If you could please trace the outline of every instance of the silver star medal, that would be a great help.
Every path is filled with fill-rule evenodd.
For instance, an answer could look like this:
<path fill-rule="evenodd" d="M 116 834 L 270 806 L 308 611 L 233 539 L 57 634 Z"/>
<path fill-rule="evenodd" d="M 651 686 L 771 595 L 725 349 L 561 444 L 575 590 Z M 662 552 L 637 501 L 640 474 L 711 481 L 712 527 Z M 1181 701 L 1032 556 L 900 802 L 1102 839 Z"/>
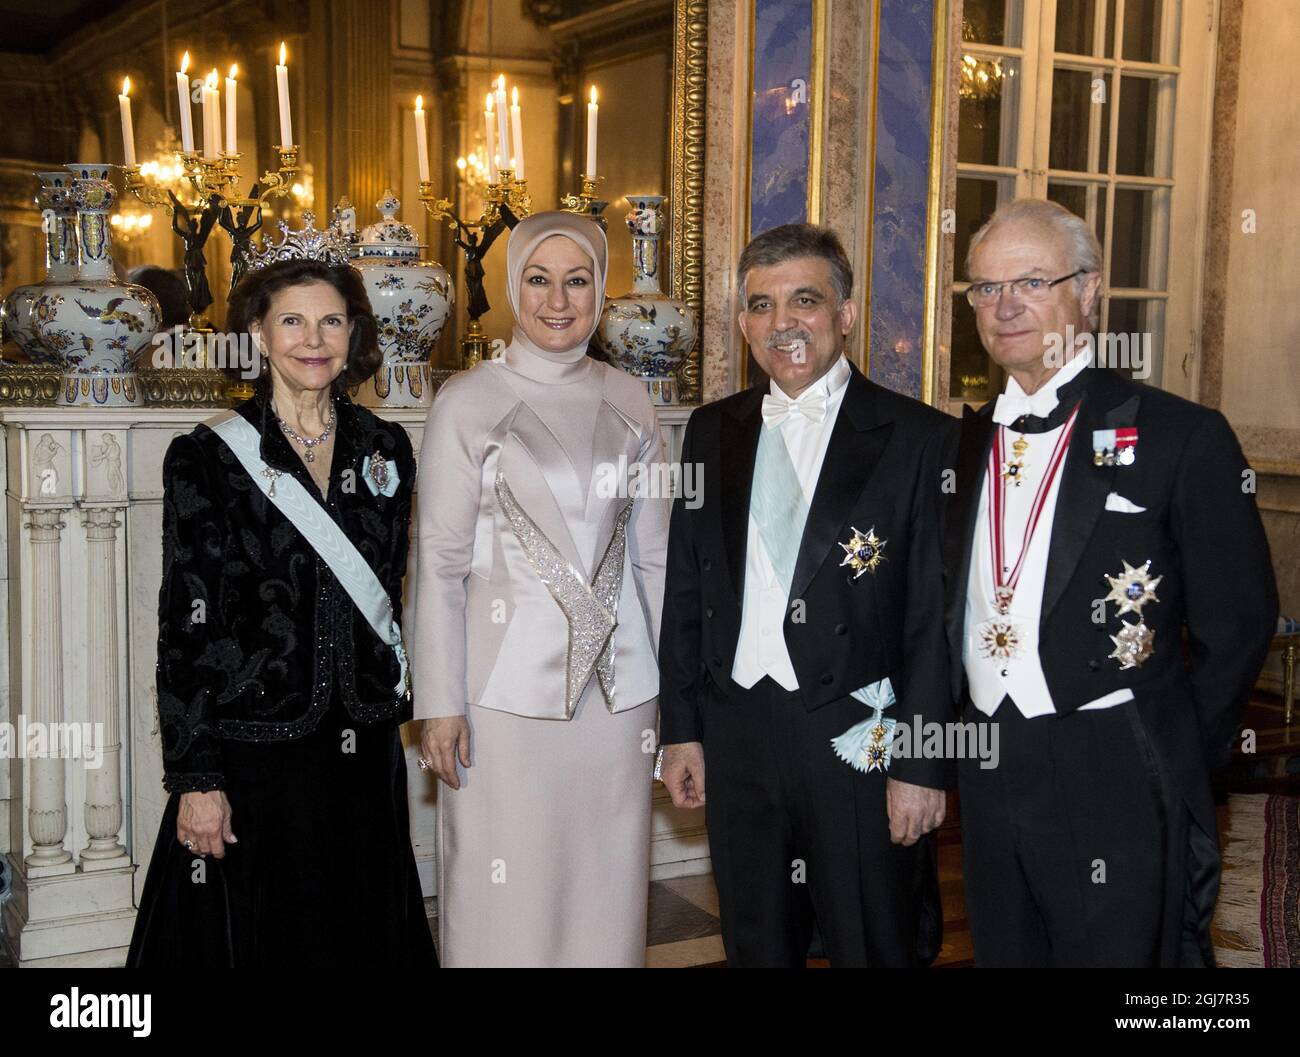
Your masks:
<path fill-rule="evenodd" d="M 1136 568 L 1123 561 L 1124 569 L 1123 573 L 1117 576 L 1104 576 L 1112 588 L 1105 601 L 1115 601 L 1119 607 L 1117 616 L 1122 616 L 1129 612 L 1135 612 L 1141 617 L 1142 607 L 1148 602 L 1159 602 L 1155 590 L 1163 577 L 1150 578 L 1149 572 L 1151 563 L 1148 559 L 1142 566 Z"/>
<path fill-rule="evenodd" d="M 1108 657 L 1120 660 L 1121 671 L 1138 667 L 1152 655 L 1154 632 L 1140 621 L 1135 625 L 1122 620 L 1122 628 L 1118 634 L 1110 636 L 1116 648 Z"/>
<path fill-rule="evenodd" d="M 864 573 L 869 571 L 874 573 L 885 557 L 882 552 L 888 540 L 876 538 L 873 526 L 864 536 L 859 529 L 853 528 L 853 535 L 848 543 L 837 544 L 845 551 L 845 556 L 839 567 L 848 566 L 853 570 L 852 580 L 856 580 Z"/>
<path fill-rule="evenodd" d="M 1154 631 L 1144 624 L 1142 609 L 1147 603 L 1160 601 L 1155 592 L 1163 577 L 1150 577 L 1150 559 L 1138 567 L 1131 566 L 1126 560 L 1122 560 L 1123 572 L 1116 576 L 1104 576 L 1111 587 L 1105 601 L 1114 601 L 1118 605 L 1117 617 L 1132 612 L 1138 615 L 1138 624 L 1121 621 L 1121 628 L 1118 634 L 1109 636 L 1116 647 L 1107 659 L 1119 659 L 1121 671 L 1139 667 L 1153 654 Z"/>

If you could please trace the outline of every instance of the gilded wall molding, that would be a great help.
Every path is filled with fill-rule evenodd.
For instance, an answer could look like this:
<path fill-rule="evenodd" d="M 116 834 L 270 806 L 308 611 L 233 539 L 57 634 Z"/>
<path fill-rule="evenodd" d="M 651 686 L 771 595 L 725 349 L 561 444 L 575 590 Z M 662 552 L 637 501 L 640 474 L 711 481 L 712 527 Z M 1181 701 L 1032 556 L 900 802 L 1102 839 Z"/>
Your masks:
<path fill-rule="evenodd" d="M 707 39 L 707 0 L 677 0 L 675 7 L 673 64 L 670 214 L 671 218 L 671 280 L 673 296 L 688 303 L 703 323 L 703 211 L 705 176 L 705 123 Z M 699 338 L 678 372 L 682 403 L 698 403 L 701 399 L 701 342 Z"/>

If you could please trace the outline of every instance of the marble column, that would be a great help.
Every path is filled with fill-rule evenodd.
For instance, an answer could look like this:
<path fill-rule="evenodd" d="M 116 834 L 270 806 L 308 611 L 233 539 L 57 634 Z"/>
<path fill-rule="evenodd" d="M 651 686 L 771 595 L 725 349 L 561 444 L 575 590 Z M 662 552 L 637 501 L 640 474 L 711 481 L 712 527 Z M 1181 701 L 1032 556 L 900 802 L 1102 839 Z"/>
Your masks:
<path fill-rule="evenodd" d="M 50 732 L 63 718 L 60 539 L 67 507 L 40 507 L 27 509 L 31 537 L 33 620 L 35 630 L 32 649 L 31 706 L 32 720 Z M 46 737 L 47 755 L 27 760 L 30 776 L 28 822 L 33 848 L 25 860 L 29 876 L 75 871 L 70 854 L 64 847 L 67 825 L 64 761 L 50 737 Z"/>
<path fill-rule="evenodd" d="M 89 842 L 80 857 L 83 871 L 122 865 L 127 849 L 118 841 L 123 819 L 119 709 L 119 664 L 121 637 L 119 633 L 115 544 L 123 508 L 112 506 L 88 506 L 81 510 L 87 538 L 88 593 L 87 598 L 87 718 L 100 758 L 98 766 L 86 770 L 85 824 Z"/>

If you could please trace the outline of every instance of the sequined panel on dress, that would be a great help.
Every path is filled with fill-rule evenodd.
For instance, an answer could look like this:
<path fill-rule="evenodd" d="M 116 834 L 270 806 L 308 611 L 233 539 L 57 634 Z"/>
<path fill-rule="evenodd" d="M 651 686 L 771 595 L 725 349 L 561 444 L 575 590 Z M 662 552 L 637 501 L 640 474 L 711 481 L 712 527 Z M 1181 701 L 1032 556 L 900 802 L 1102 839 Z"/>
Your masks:
<path fill-rule="evenodd" d="M 614 633 L 623 578 L 627 523 L 633 507 L 630 498 L 617 516 L 611 538 L 598 565 L 591 585 L 564 557 L 517 502 L 502 473 L 496 473 L 495 491 L 499 504 L 529 562 L 566 617 L 569 630 L 566 671 L 566 718 L 571 718 L 591 674 L 595 670 L 609 710 L 614 711 Z"/>

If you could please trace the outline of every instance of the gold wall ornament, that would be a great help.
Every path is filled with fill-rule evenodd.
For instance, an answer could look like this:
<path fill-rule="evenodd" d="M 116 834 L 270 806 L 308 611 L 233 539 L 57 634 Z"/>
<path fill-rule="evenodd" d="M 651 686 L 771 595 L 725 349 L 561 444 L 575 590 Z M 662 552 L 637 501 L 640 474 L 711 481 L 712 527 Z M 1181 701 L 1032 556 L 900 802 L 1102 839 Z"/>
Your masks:
<path fill-rule="evenodd" d="M 703 256 L 706 92 L 708 0 L 676 0 L 674 24 L 670 186 L 668 197 L 674 203 L 670 228 L 670 275 L 672 296 L 694 309 L 697 319 L 703 320 Z M 702 399 L 701 341 L 699 337 L 678 370 L 679 400 L 690 405 Z"/>
<path fill-rule="evenodd" d="M 60 389 L 63 373 L 62 365 L 19 364 L 5 363 L 0 366 L 0 406 L 55 406 Z"/>

